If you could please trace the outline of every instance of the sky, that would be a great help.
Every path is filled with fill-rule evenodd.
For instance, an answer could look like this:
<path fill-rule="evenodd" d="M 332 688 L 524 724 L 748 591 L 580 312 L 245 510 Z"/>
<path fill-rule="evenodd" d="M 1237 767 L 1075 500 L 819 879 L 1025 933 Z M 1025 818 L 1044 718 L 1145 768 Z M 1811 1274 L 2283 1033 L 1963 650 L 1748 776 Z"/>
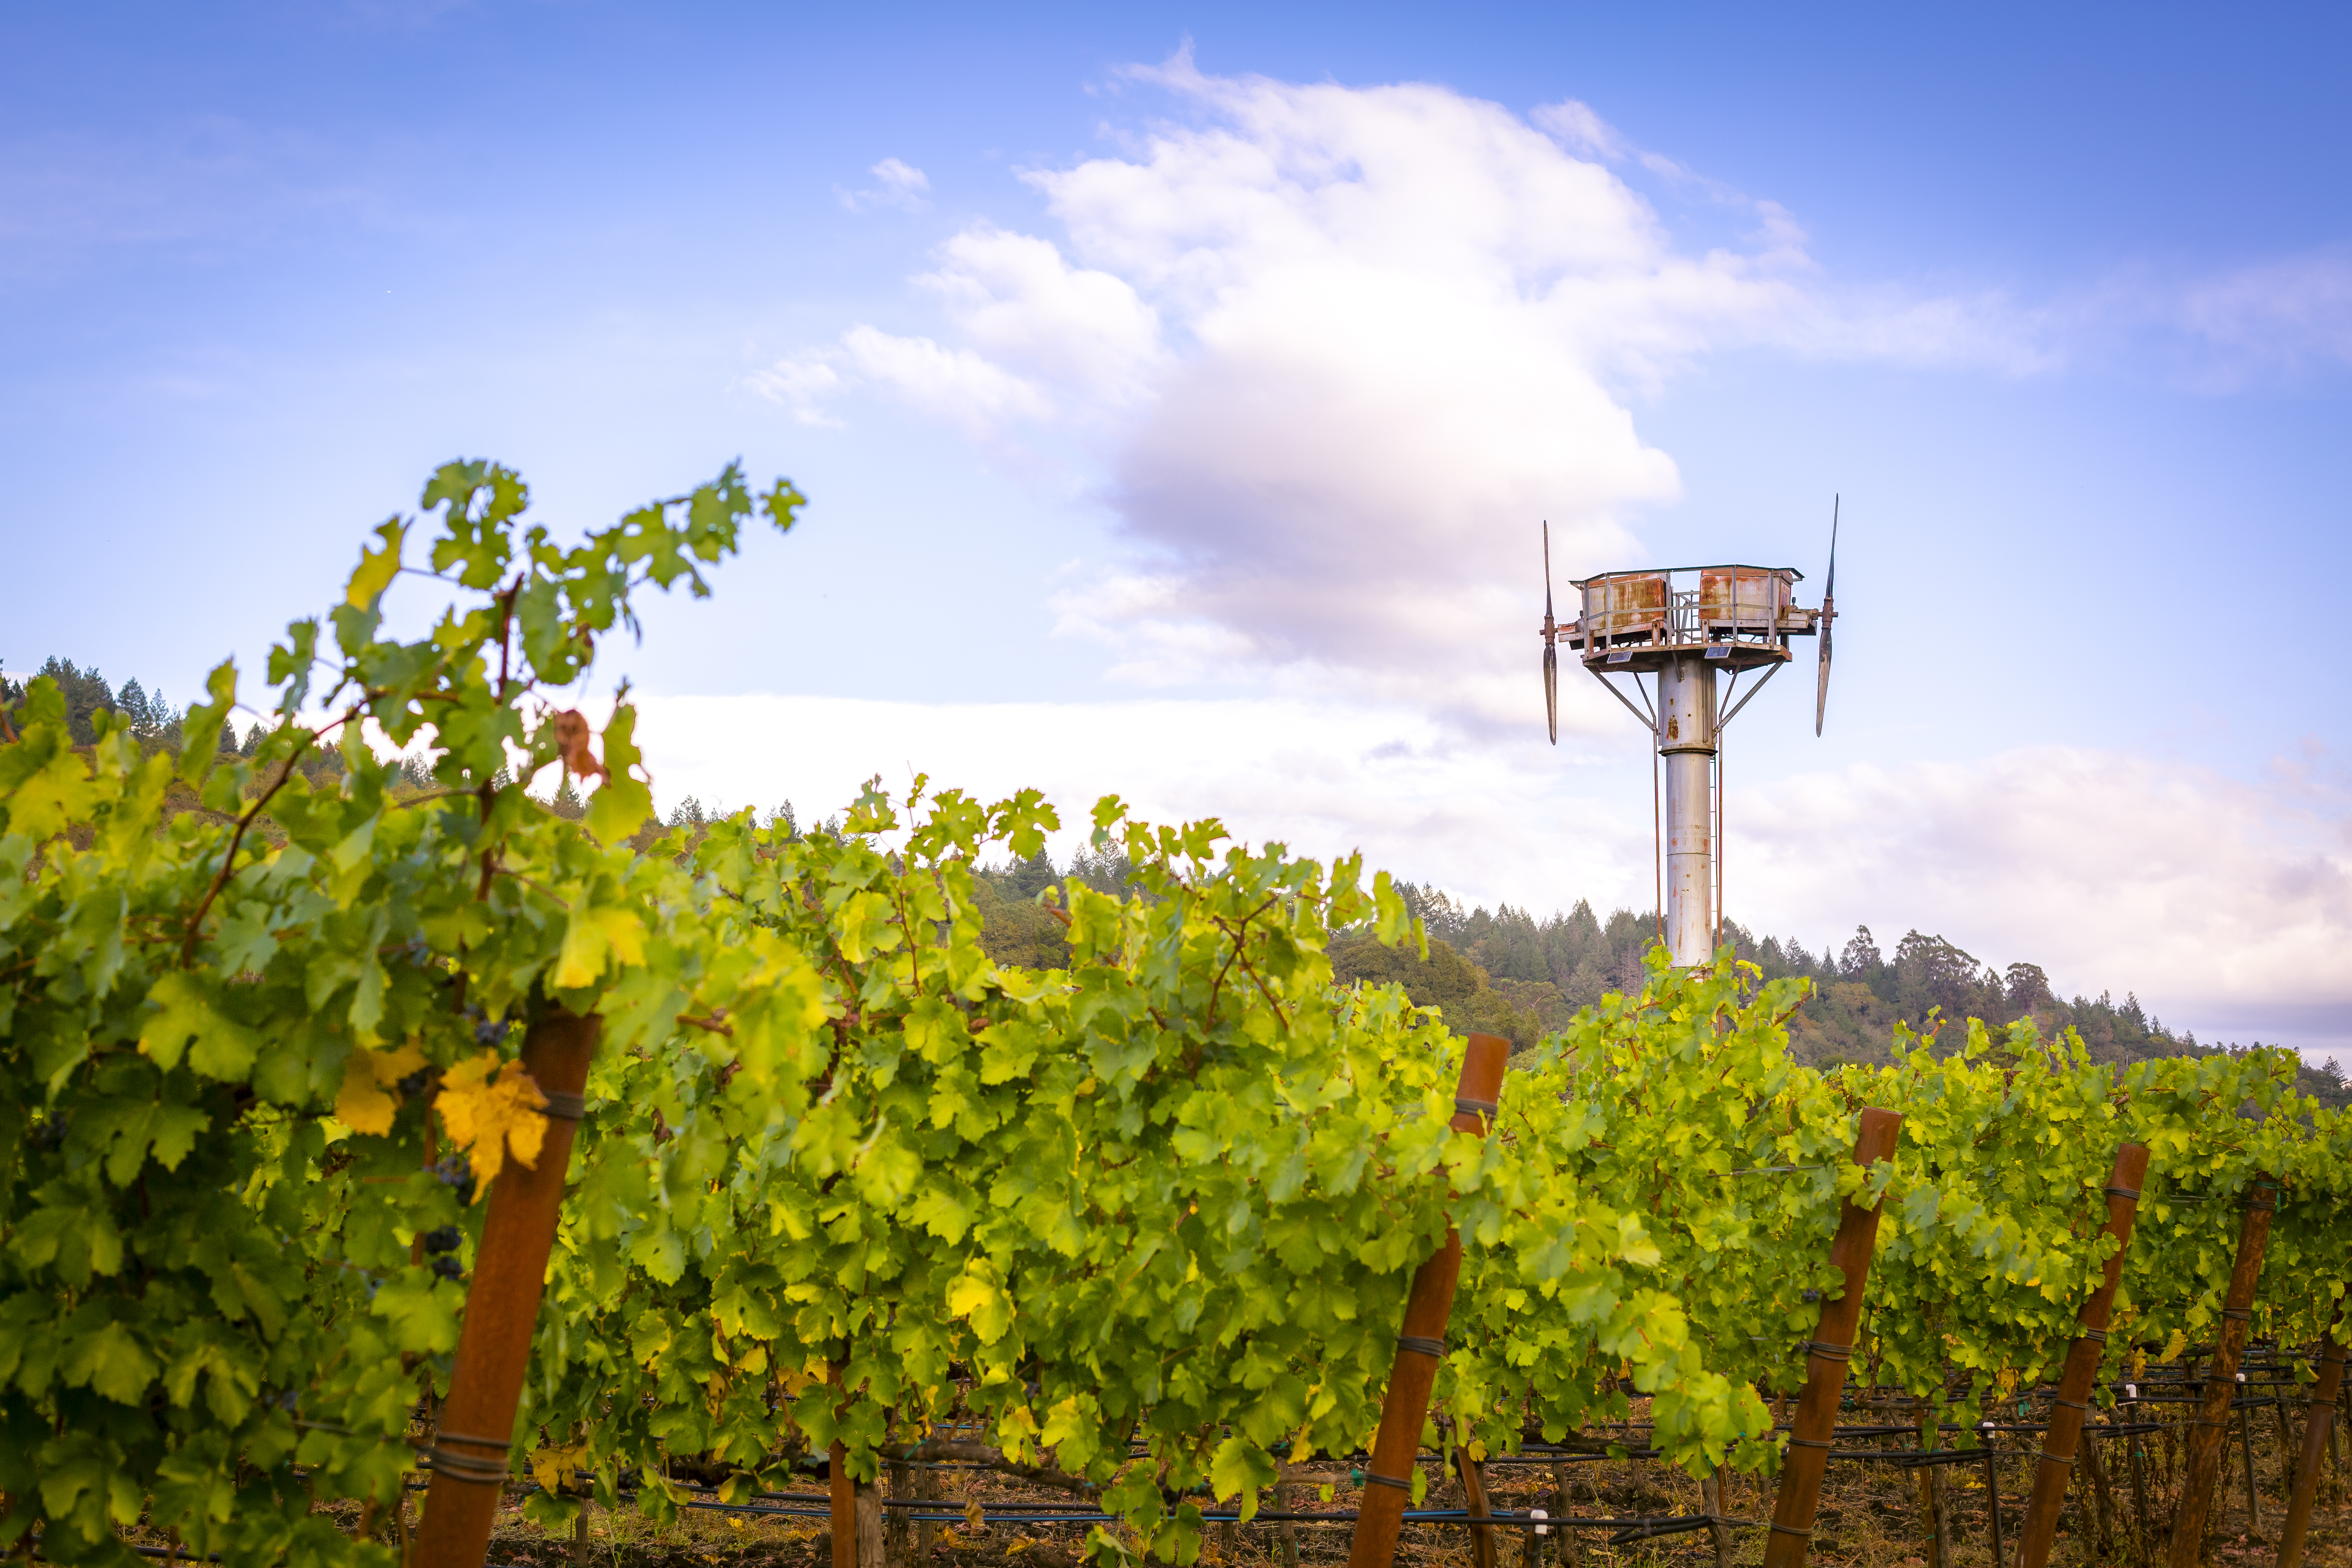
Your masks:
<path fill-rule="evenodd" d="M 0 15 L 0 440 L 8 476 L 0 668 L 20 677 L 53 653 L 187 699 L 223 656 L 255 676 L 270 637 L 330 598 L 372 528 L 458 455 L 514 464 L 559 532 L 688 489 L 739 457 L 755 481 L 789 474 L 812 500 L 793 536 L 755 538 L 706 601 L 653 605 L 641 645 L 606 649 L 582 700 L 632 679 L 659 804 L 835 811 L 869 777 L 1048 794 L 1074 824 L 1100 793 L 1319 857 L 1349 852 L 1477 904 L 1650 907 L 1645 734 L 1589 679 L 1565 684 L 1559 745 L 1545 743 L 1537 633 L 1548 521 L 1556 587 L 1595 571 L 1731 559 L 1800 568 L 1813 603 L 1839 508 L 1837 658 L 1824 736 L 1811 734 L 1810 650 L 1731 727 L 1725 752 L 1727 912 L 1811 948 L 1937 932 L 1990 963 L 2040 963 L 2063 993 L 2126 994 L 2201 1037 L 2352 1053 L 2352 740 L 2330 664 L 2352 578 L 2343 458 L 2352 393 L 2352 104 L 2337 79 L 2352 17 L 2328 7 L 1098 6 L 877 7 L 288 2 L 13 7 Z"/>

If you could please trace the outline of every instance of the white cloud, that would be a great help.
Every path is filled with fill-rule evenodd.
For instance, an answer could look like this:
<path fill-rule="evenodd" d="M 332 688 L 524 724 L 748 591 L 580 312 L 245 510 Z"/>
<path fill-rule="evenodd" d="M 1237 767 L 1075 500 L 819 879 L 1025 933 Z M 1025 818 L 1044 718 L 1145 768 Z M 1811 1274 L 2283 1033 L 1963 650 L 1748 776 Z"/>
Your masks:
<path fill-rule="evenodd" d="M 887 390 L 995 443 L 1074 437 L 1097 466 L 1097 489 L 1135 556 L 1059 601 L 1065 628 L 1117 648 L 1119 676 L 1154 685 L 1214 677 L 1402 701 L 1480 726 L 1517 710 L 1530 654 L 1538 522 L 1550 521 L 1564 575 L 1636 555 L 1632 525 L 1680 491 L 1674 462 L 1640 438 L 1627 399 L 1711 349 L 1762 342 L 1801 353 L 1905 360 L 2022 363 L 1996 303 L 1822 294 L 1800 227 L 1780 207 L 1757 201 L 1752 250 L 1680 251 L 1649 205 L 1600 158 L 1644 160 L 1582 104 L 1552 105 L 1538 126 L 1501 107 L 1426 84 L 1363 89 L 1202 76 L 1184 57 L 1128 75 L 1171 93 L 1185 120 L 1154 126 L 1127 153 L 1027 174 L 1063 231 L 1058 240 L 975 223 L 946 243 L 916 283 L 944 316 L 937 335 L 899 335 L 867 324 L 782 365 L 762 387 L 807 419 L 854 386 Z"/>
<path fill-rule="evenodd" d="M 2245 268 L 2189 287 L 2181 297 L 2178 315 L 2186 329 L 2223 352 L 2222 380 L 2237 380 L 2252 370 L 2298 372 L 2317 365 L 2352 366 L 2352 246 L 2337 246 Z"/>
<path fill-rule="evenodd" d="M 1010 418 L 1042 418 L 1052 413 L 1051 402 L 1036 385 L 1006 371 L 968 348 L 944 348 L 929 338 L 893 336 L 866 326 L 847 332 L 842 342 L 847 363 L 867 381 L 887 387 L 920 409 L 962 423 L 971 428 Z"/>
<path fill-rule="evenodd" d="M 940 268 L 916 281 L 943 300 L 961 334 L 980 349 L 1026 374 L 1068 389 L 1088 408 L 1130 405 L 1144 395 L 1147 378 L 1163 361 L 1159 315 L 1126 280 L 1103 271 L 1072 268 L 1052 243 L 982 225 L 963 231 L 940 249 Z"/>
<path fill-rule="evenodd" d="M 1680 184 L 1696 177 L 1675 160 L 1634 146 L 1589 106 L 1580 100 L 1570 100 L 1535 109 L 1528 117 L 1536 125 L 1560 140 L 1570 150 L 1612 163 L 1634 163 L 1653 173 Z"/>
<path fill-rule="evenodd" d="M 844 384 L 841 375 L 824 356 L 800 354 L 750 377 L 750 385 L 763 395 L 788 406 L 796 421 L 812 426 L 837 426 L 840 422 L 826 412 L 826 400 Z"/>
<path fill-rule="evenodd" d="M 927 208 L 929 182 L 925 173 L 895 157 L 887 157 L 871 167 L 869 173 L 877 178 L 879 187 L 847 191 L 835 186 L 835 193 L 842 205 L 853 211 L 866 211 L 886 206 L 917 213 Z"/>
<path fill-rule="evenodd" d="M 1616 884 L 1622 868 L 1643 854 L 1650 830 L 1583 803 L 1552 800 L 1559 773 L 1540 736 L 1501 762 L 1451 744 L 1443 725 L 1412 708 L 1266 697 L 1065 703 L 929 704 L 810 696 L 640 696 L 640 731 L 664 810 L 682 798 L 771 807 L 790 797 L 804 821 L 841 808 L 873 773 L 901 793 L 916 772 L 992 800 L 1024 787 L 1042 788 L 1060 809 L 1066 828 L 1081 830 L 1097 796 L 1116 792 L 1153 821 L 1220 816 L 1238 836 L 1325 858 L 1360 847 L 1402 876 L 1454 876 L 1488 894 L 1549 902 Z M 1538 830 L 1559 882 L 1539 881 L 1514 847 Z M 1618 765 L 1638 778 L 1640 754 L 1629 742 Z"/>
<path fill-rule="evenodd" d="M 950 421 L 975 437 L 1005 421 L 1043 419 L 1054 412 L 1045 391 L 968 348 L 947 348 L 930 338 L 892 335 L 866 325 L 848 331 L 836 347 L 798 354 L 747 379 L 751 389 L 785 405 L 798 422 L 816 426 L 840 423 L 829 411 L 830 395 L 854 383 L 879 388 L 919 410 Z"/>
<path fill-rule="evenodd" d="M 2352 998 L 2344 955 L 2352 949 L 2352 789 L 2282 771 L 2262 786 L 2231 780 L 2206 769 L 2113 752 L 2043 746 L 1964 763 L 1920 763 L 1790 778 L 1730 797 L 1732 903 L 1742 887 L 1766 888 L 1782 920 L 1817 933 L 1861 917 L 1885 934 L 1912 926 L 1943 934 L 1989 963 L 2038 962 L 2065 988 L 2134 990 L 2171 1022 L 2257 1037 L 2269 1017 L 2334 1015 L 2333 1032 L 2352 1045 Z"/>
<path fill-rule="evenodd" d="M 2119 752 L 2035 747 L 1968 763 L 1865 766 L 1731 789 L 1727 897 L 1732 915 L 1762 932 L 1802 939 L 1816 951 L 1867 921 L 1888 948 L 1906 928 L 1940 933 L 1990 963 L 2037 962 L 2066 990 L 2134 992 L 2166 1021 L 2210 1035 L 2352 1046 L 2352 1006 L 2342 954 L 2352 948 L 2352 789 L 2309 770 L 2262 787 Z M 687 795 L 737 805 L 793 800 L 805 821 L 841 808 L 871 773 L 901 792 L 915 771 L 989 798 L 1041 787 L 1075 828 L 1099 794 L 1118 793 L 1155 821 L 1219 815 L 1239 837 L 1323 858 L 1361 847 L 1370 863 L 1491 905 L 1505 900 L 1544 915 L 1587 896 L 1601 909 L 1652 907 L 1653 875 L 1638 730 L 1601 711 L 1605 695 L 1570 693 L 1579 719 L 1557 751 L 1530 738 L 1467 748 L 1417 707 L 1288 698 L 936 705 L 814 697 L 646 697 L 641 731 L 664 807 Z"/>

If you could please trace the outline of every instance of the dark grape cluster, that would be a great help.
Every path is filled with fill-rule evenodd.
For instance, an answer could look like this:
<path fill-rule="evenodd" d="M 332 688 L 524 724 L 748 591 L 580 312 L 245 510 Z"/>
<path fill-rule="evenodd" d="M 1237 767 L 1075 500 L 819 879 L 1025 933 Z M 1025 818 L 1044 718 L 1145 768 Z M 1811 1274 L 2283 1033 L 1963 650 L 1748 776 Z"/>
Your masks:
<path fill-rule="evenodd" d="M 463 1152 L 446 1156 L 432 1167 L 434 1173 L 443 1184 L 456 1188 L 460 1204 L 471 1204 L 476 1185 L 468 1157 Z"/>
<path fill-rule="evenodd" d="M 503 1041 L 516 1017 L 515 1010 L 511 1009 L 494 1018 L 480 1007 L 469 1005 L 463 1009 L 461 1015 L 471 1026 L 476 1043 L 486 1046 L 495 1046 Z"/>
<path fill-rule="evenodd" d="M 457 1225 L 446 1225 L 420 1234 L 419 1239 L 425 1252 L 432 1258 L 431 1270 L 437 1278 L 454 1280 L 461 1279 L 465 1271 L 459 1260 L 455 1255 L 464 1240 L 464 1232 Z M 447 1178 L 441 1166 L 436 1166 L 436 1173 Z M 465 1184 L 470 1188 L 471 1177 L 468 1173 Z M 462 1163 L 463 1155 L 451 1158 Z"/>

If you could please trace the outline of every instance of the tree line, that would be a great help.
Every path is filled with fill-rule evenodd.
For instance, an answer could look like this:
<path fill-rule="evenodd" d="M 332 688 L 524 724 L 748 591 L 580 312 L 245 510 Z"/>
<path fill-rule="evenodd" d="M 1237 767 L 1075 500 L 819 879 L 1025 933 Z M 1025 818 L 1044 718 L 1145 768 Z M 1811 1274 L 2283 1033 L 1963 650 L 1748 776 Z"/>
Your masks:
<path fill-rule="evenodd" d="M 1727 918 L 1722 933 L 1738 956 L 1758 965 L 1766 980 L 1805 978 L 1815 993 L 1790 1021 L 1792 1053 L 1809 1065 L 1891 1064 L 1895 1024 L 1938 1034 L 1940 1049 L 1954 1048 L 1969 1016 L 1998 1027 L 2029 1016 L 2044 1038 L 2075 1028 L 2095 1061 L 2110 1063 L 2231 1053 L 2240 1046 L 2200 1042 L 2192 1030 L 2172 1028 L 2148 1012 L 2135 994 L 2061 997 L 2038 964 L 2020 961 L 1997 970 L 1941 936 L 1908 931 L 1886 954 L 1868 926 L 1859 926 L 1843 945 L 1814 952 L 1803 941 L 1758 935 Z M 1657 915 L 1620 908 L 1602 920 L 1587 899 L 1540 921 L 1528 909 L 1467 907 L 1436 886 L 1404 882 L 1399 891 L 1430 933 L 1429 957 L 1383 947 L 1360 930 L 1336 932 L 1329 952 L 1341 981 L 1400 982 L 1416 1005 L 1441 1006 L 1455 1026 L 1503 1035 L 1523 1048 L 1612 993 L 1637 994 L 1644 980 L 1643 959 L 1662 931 Z M 1056 968 L 1067 956 L 1060 927 L 1037 900 L 1067 876 L 1108 892 L 1124 889 L 1128 868 L 1122 859 L 1079 853 L 1062 869 L 1043 851 L 1026 860 L 982 868 L 978 880 L 988 907 L 983 940 L 996 962 Z M 2331 1062 L 2303 1068 L 2298 1090 L 2331 1105 L 2352 1104 L 2352 1088 Z"/>
<path fill-rule="evenodd" d="M 56 681 L 66 704 L 68 726 L 74 743 L 84 746 L 95 743 L 97 715 L 102 711 L 117 713 L 129 721 L 130 732 L 144 745 L 179 751 L 184 740 L 184 710 L 171 704 L 159 686 L 151 690 L 135 677 L 112 687 L 95 664 L 79 668 L 73 662 L 51 656 L 27 679 L 47 677 Z M 257 721 L 240 737 L 233 723 L 223 725 L 218 744 L 222 753 L 252 756 L 266 729 Z M 14 728 L 25 697 L 26 682 L 11 679 L 0 667 L 0 711 Z"/>
<path fill-rule="evenodd" d="M 1958 1044 L 1959 1026 L 1972 1016 L 1996 1027 L 2029 1017 L 2045 1038 L 2074 1027 L 2096 1061 L 2124 1063 L 2158 1058 L 2224 1054 L 2240 1046 L 2200 1042 L 2192 1030 L 2168 1027 L 2133 994 L 2060 997 L 2041 965 L 2019 961 L 1997 969 L 1942 937 L 1908 930 L 1886 953 L 1868 926 L 1859 926 L 1842 947 L 1825 946 L 1817 953 L 1800 939 L 1759 935 L 1727 917 L 1721 931 L 1738 957 L 1759 965 L 1765 979 L 1803 978 L 1813 982 L 1814 994 L 1790 1022 L 1793 1053 L 1810 1065 L 1889 1064 L 1895 1024 L 1924 1033 L 1954 1025 L 1944 1048 Z M 1602 921 L 1588 900 L 1540 921 L 1524 908 L 1467 909 L 1442 889 L 1406 882 L 1400 890 L 1431 934 L 1431 959 L 1419 976 L 1386 971 L 1418 962 L 1386 952 L 1386 965 L 1351 934 L 1334 946 L 1373 972 L 1404 981 L 1416 1002 L 1439 1002 L 1452 990 L 1470 1014 L 1498 1018 L 1504 1005 L 1523 1016 L 1496 1030 L 1518 1040 L 1560 1026 L 1580 1008 L 1640 987 L 1643 957 L 1663 931 L 1659 916 L 1620 908 Z M 2297 1089 L 2333 1106 L 2352 1103 L 2341 1069 L 2330 1063 L 2305 1068 Z"/>
<path fill-rule="evenodd" d="M 1896 1022 L 1922 1030 L 1975 1016 L 1995 1026 L 2030 1016 L 2045 1037 L 2073 1026 L 2098 1061 L 2119 1062 L 2236 1050 L 2164 1026 L 2135 995 L 2058 996 L 2042 966 L 2021 961 L 1996 969 L 1939 936 L 1907 931 L 1886 954 L 1867 925 L 1816 954 L 1804 942 L 1755 933 L 1726 918 L 1723 937 L 1768 980 L 1798 977 L 1812 981 L 1816 992 L 1790 1024 L 1793 1054 L 1810 1065 L 1887 1064 Z M 1644 956 L 1662 929 L 1657 916 L 1620 908 L 1602 920 L 1586 899 L 1539 921 L 1528 909 L 1466 907 L 1437 886 L 1402 882 L 1399 891 L 1431 936 L 1429 959 L 1381 946 L 1361 931 L 1336 932 L 1330 953 L 1341 981 L 1400 982 L 1416 1005 L 1440 1006 L 1456 1026 L 1503 1035 L 1523 1048 L 1609 994 L 1639 992 Z M 1124 857 L 1078 851 L 1063 866 L 1046 853 L 978 869 L 984 945 L 994 962 L 1043 969 L 1064 967 L 1068 952 L 1060 923 L 1040 897 L 1069 878 L 1110 894 L 1130 891 L 1133 868 Z M 100 710 L 121 713 L 142 745 L 180 748 L 184 711 L 134 678 L 111 687 L 97 668 L 50 657 L 36 673 L 58 682 L 77 743 L 91 743 Z M 2352 1104 L 2352 1089 L 2333 1062 L 2305 1068 L 2297 1089 L 2331 1105 Z M 648 845 L 667 827 L 701 828 L 713 816 L 690 795 L 637 836 Z M 267 731 L 257 721 L 242 733 L 225 724 L 220 749 L 250 757 Z M 577 818 L 586 807 L 567 776 L 547 805 L 559 815 Z M 403 787 L 421 792 L 435 786 L 427 758 L 403 761 Z M 0 670 L 0 710 L 13 722 L 25 689 Z M 320 783 L 341 768 L 332 749 L 314 752 L 303 770 Z M 767 812 L 763 823 L 799 834 L 790 801 Z"/>

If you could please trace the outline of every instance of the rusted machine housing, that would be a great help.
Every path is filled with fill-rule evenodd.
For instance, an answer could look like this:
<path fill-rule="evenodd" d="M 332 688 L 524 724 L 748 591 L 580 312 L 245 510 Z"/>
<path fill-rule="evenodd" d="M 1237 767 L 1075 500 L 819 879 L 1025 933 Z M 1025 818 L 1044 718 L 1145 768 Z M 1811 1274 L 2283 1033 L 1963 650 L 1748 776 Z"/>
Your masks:
<path fill-rule="evenodd" d="M 1675 658 L 1696 653 L 1718 668 L 1743 670 L 1786 662 L 1791 658 L 1789 638 L 1816 635 L 1819 611 L 1795 604 L 1794 585 L 1803 575 L 1794 569 L 1725 564 L 1603 574 L 1570 584 L 1581 594 L 1580 614 L 1559 625 L 1554 637 L 1597 673 L 1656 673 Z"/>

